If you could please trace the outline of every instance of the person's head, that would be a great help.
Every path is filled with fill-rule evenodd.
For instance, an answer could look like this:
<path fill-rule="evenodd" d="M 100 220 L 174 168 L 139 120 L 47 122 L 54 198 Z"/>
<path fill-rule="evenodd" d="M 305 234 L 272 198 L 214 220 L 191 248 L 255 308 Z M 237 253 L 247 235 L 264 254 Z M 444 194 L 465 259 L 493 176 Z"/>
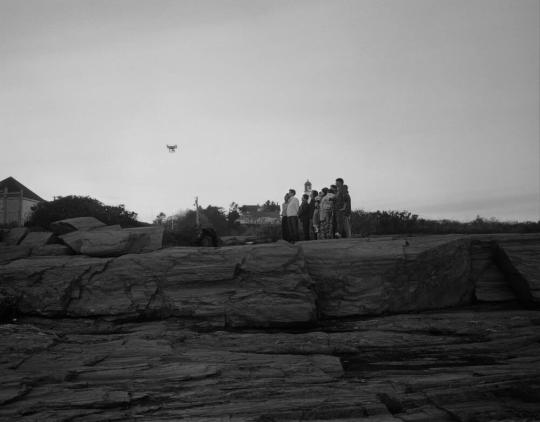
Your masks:
<path fill-rule="evenodd" d="M 336 184 L 337 188 L 339 188 L 343 187 L 344 183 L 344 180 L 341 178 L 337 178 L 336 180 Z"/>
<path fill-rule="evenodd" d="M 348 192 L 348 185 L 343 185 L 343 188 L 345 192 Z"/>
<path fill-rule="evenodd" d="M 337 190 L 337 186 L 335 185 L 331 185 L 330 190 L 329 188 L 329 192 L 333 193 L 334 194 L 335 194 Z"/>
<path fill-rule="evenodd" d="M 314 190 L 312 190 L 311 193 L 311 198 L 314 199 L 318 196 L 318 191 Z"/>
<path fill-rule="evenodd" d="M 284 197 L 284 200 L 287 201 L 288 201 L 289 197 L 290 197 L 289 194 L 290 193 L 286 193 Z"/>
<path fill-rule="evenodd" d="M 321 193 L 321 197 L 325 196 L 325 194 L 326 196 L 328 192 L 328 188 L 327 187 L 323 187 L 325 188 L 322 188 Z"/>
<path fill-rule="evenodd" d="M 296 195 L 296 191 L 294 189 L 290 189 L 289 192 L 289 197 L 294 197 Z"/>
<path fill-rule="evenodd" d="M 302 196 L 302 200 L 303 202 L 307 202 L 309 198 L 310 197 L 306 194 L 303 194 Z"/>

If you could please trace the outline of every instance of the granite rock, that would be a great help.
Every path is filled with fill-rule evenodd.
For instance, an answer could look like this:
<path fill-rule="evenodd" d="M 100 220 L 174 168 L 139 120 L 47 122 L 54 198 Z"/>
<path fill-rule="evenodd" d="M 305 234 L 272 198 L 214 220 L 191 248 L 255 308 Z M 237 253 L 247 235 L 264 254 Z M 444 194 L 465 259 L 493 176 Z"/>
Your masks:
<path fill-rule="evenodd" d="M 106 226 L 106 224 L 93 217 L 77 217 L 56 221 L 50 224 L 50 229 L 57 235 L 62 235 L 74 231 L 78 230 L 83 231 L 90 230 Z"/>

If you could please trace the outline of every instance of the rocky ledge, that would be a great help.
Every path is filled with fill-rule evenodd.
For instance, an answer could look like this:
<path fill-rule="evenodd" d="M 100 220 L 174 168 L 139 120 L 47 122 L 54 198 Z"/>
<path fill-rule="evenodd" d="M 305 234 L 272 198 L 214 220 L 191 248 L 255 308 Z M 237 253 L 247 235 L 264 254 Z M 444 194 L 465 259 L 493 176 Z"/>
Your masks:
<path fill-rule="evenodd" d="M 173 248 L 109 258 L 81 256 L 32 256 L 0 265 L 0 300 L 16 319 L 0 325 L 0 365 L 3 380 L 0 389 L 0 419 L 35 421 L 168 420 L 263 421 L 294 420 L 448 421 L 531 420 L 540 419 L 540 322 L 538 274 L 540 235 L 472 237 L 437 236 L 402 239 L 358 239 L 212 248 Z"/>

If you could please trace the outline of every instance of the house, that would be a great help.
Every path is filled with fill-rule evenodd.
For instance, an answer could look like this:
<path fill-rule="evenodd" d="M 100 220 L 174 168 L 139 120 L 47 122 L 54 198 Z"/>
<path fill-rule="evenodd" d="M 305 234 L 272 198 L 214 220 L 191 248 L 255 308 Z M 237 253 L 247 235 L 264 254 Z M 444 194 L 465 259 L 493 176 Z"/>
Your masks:
<path fill-rule="evenodd" d="M 0 225 L 8 225 L 15 224 L 21 227 L 26 222 L 30 215 L 34 205 L 44 200 L 18 181 L 12 177 L 8 177 L 0 182 Z"/>
<path fill-rule="evenodd" d="M 238 220 L 240 224 L 247 225 L 256 225 L 275 224 L 279 224 L 280 220 L 279 211 L 271 212 L 273 211 L 263 211 L 262 207 L 255 205 L 245 205 L 241 207 L 241 214 Z"/>

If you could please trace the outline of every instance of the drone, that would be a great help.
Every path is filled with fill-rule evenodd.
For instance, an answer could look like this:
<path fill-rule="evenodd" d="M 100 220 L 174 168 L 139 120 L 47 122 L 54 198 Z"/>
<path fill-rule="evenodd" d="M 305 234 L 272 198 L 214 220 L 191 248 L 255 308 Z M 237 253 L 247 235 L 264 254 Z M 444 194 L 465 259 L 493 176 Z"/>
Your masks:
<path fill-rule="evenodd" d="M 169 153 L 175 153 L 177 148 L 177 147 L 176 143 L 175 145 L 168 145 L 167 143 L 166 147 L 167 146 Z"/>

